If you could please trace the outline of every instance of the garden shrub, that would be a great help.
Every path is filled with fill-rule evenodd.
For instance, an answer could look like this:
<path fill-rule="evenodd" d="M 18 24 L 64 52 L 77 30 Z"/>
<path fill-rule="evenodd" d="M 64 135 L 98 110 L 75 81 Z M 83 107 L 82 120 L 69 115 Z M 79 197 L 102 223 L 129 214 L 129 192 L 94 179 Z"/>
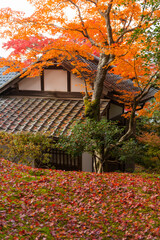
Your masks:
<path fill-rule="evenodd" d="M 0 132 L 0 155 L 5 158 L 16 163 L 20 163 L 28 165 L 33 165 L 33 162 L 39 162 L 47 164 L 45 165 L 49 164 L 50 158 L 49 149 L 55 146 L 52 138 L 48 136 L 50 135 L 48 134 L 36 133 L 23 132 L 14 134 L 12 133 Z"/>
<path fill-rule="evenodd" d="M 81 154 L 85 151 L 90 153 L 94 153 L 94 151 L 98 152 L 99 151 L 103 148 L 107 148 L 110 144 L 116 144 L 123 130 L 123 129 L 118 128 L 117 123 L 103 119 L 101 121 L 97 121 L 89 119 L 85 119 L 83 122 L 81 121 L 76 122 L 74 126 L 70 128 L 70 130 L 69 134 L 66 134 L 60 135 L 59 142 L 57 146 L 57 147 L 62 149 L 66 151 L 70 154 L 75 155 Z"/>
<path fill-rule="evenodd" d="M 145 133 L 147 132 L 143 133 L 141 137 L 137 137 L 139 141 L 139 142 L 143 147 L 143 154 L 141 160 L 140 158 L 138 163 L 142 165 L 146 168 L 150 170 L 153 170 L 157 172 L 160 172 L 160 137 L 155 133 Z"/>
<path fill-rule="evenodd" d="M 101 153 L 101 161 L 103 164 L 103 171 L 107 172 L 108 171 L 115 171 L 119 170 L 121 171 L 134 172 L 135 162 L 140 162 L 144 155 L 144 149 L 142 145 L 138 143 L 136 139 L 130 139 L 121 143 L 118 142 L 121 136 L 124 132 L 123 128 L 118 126 L 116 122 L 105 120 L 107 119 L 102 119 L 98 122 L 92 119 L 86 119 L 78 122 L 70 129 L 70 134 L 66 135 L 61 135 L 59 140 L 58 147 L 66 151 L 70 154 L 76 155 L 81 154 L 85 151 L 91 153 L 95 158 L 97 153 Z"/>
<path fill-rule="evenodd" d="M 156 110 L 151 118 L 145 117 L 141 117 L 138 122 L 137 127 L 137 139 L 139 143 L 139 144 L 142 148 L 142 157 L 139 159 L 138 159 L 137 163 L 143 166 L 147 169 L 158 173 L 160 172 L 160 112 Z"/>
<path fill-rule="evenodd" d="M 68 152 L 70 154 L 76 155 L 81 154 L 84 152 L 88 152 L 93 155 L 94 159 L 98 157 L 101 162 L 104 171 L 112 171 L 110 167 L 112 163 L 114 169 L 114 165 L 120 166 L 121 162 L 126 160 L 127 161 L 132 158 L 133 159 L 134 154 L 135 146 L 132 142 L 121 144 L 121 146 L 118 145 L 118 142 L 124 130 L 123 128 L 118 126 L 116 122 L 110 121 L 106 119 L 101 119 L 100 121 L 96 121 L 92 119 L 87 119 L 77 122 L 70 130 L 70 134 L 61 135 L 57 147 Z M 122 147 L 122 150 L 119 149 Z M 96 171 L 96 167 L 94 170 Z M 131 147 L 132 144 L 132 149 Z"/>
<path fill-rule="evenodd" d="M 142 150 L 140 146 L 139 147 L 137 143 L 134 139 L 130 139 L 127 141 L 123 142 L 121 147 L 119 149 L 119 153 L 118 151 L 119 158 L 120 160 L 125 162 L 126 161 L 137 161 L 140 157 L 141 159 L 141 154 Z"/>
<path fill-rule="evenodd" d="M 110 153 L 111 159 L 116 159 L 120 164 L 121 171 L 133 172 L 135 167 L 135 163 L 140 159 L 142 154 L 142 150 L 141 146 L 139 146 L 135 139 L 129 139 L 129 140 L 122 142 L 119 146 L 118 144 L 115 148 L 114 147 Z"/>

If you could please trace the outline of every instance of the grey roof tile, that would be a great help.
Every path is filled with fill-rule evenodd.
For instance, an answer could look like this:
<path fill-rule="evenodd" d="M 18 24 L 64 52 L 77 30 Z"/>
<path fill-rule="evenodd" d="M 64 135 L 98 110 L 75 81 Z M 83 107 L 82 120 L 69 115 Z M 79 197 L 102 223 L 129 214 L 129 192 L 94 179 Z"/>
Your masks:
<path fill-rule="evenodd" d="M 57 131 L 61 131 L 65 132 L 69 128 L 73 121 L 80 119 L 84 116 L 84 107 L 82 99 L 74 100 L 75 99 L 70 100 L 66 99 L 51 99 L 39 98 L 33 97 L 35 98 L 23 97 L 0 97 L 0 131 L 13 132 L 27 131 L 32 132 L 45 132 L 49 131 L 52 135 L 56 135 Z M 109 100 L 101 101 L 101 113 L 103 114 L 109 103 Z"/>
<path fill-rule="evenodd" d="M 11 72 L 9 73 L 4 75 L 3 73 L 9 68 L 7 67 L 2 67 L 4 68 L 0 68 L 0 88 L 9 82 L 14 78 L 20 74 L 15 72 Z"/>

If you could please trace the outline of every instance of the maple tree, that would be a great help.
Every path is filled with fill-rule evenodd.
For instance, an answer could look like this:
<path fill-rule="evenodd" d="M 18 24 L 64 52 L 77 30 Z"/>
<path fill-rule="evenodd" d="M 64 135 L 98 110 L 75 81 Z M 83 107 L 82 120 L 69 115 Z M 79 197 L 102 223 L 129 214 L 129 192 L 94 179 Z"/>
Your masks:
<path fill-rule="evenodd" d="M 130 137 L 134 130 L 136 111 L 140 109 L 140 104 L 145 96 L 151 91 L 152 87 L 160 87 L 159 74 L 159 55 L 158 51 L 159 39 L 159 26 L 158 20 L 160 15 L 159 4 L 158 0 L 110 0 L 106 1 L 102 0 L 68 0 L 64 1 L 60 0 L 47 0 L 43 1 L 37 0 L 28 0 L 35 8 L 34 13 L 29 17 L 25 17 L 24 13 L 14 11 L 9 8 L 1 9 L 0 14 L 1 37 L 10 37 L 10 41 L 4 45 L 6 49 L 12 48 L 12 51 L 8 58 L 15 61 L 7 63 L 11 68 L 7 71 L 17 71 L 29 66 L 25 74 L 36 75 L 42 71 L 43 67 L 55 64 L 60 64 L 65 59 L 72 60 L 73 72 L 83 79 L 86 87 L 85 104 L 87 106 L 86 116 L 93 117 L 99 120 L 100 99 L 102 94 L 103 86 L 107 71 L 112 68 L 113 72 L 122 76 L 122 80 L 132 79 L 137 91 L 132 92 L 128 91 L 123 91 L 120 101 L 124 102 L 129 110 L 128 114 L 129 118 L 129 128 L 125 135 L 122 136 L 119 143 Z M 92 73 L 87 62 L 78 60 L 81 55 L 84 59 L 95 60 L 94 55 L 98 56 L 98 63 L 97 70 Z M 89 99 L 87 88 L 92 83 L 94 84 L 92 97 Z M 160 95 L 158 91 L 155 95 L 157 102 L 156 107 L 159 107 Z M 68 10 L 73 12 L 72 19 L 67 13 Z M 3 59 L 2 64 L 7 64 Z M 92 111 L 92 116 L 89 115 Z"/>

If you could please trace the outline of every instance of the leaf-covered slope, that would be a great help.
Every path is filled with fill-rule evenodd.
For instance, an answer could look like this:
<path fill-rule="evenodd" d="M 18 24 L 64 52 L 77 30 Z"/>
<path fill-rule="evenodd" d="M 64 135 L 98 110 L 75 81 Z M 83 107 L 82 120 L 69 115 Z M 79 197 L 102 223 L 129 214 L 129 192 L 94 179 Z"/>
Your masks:
<path fill-rule="evenodd" d="M 91 173 L 73 172 L 68 172 L 52 170 L 33 169 L 33 168 L 21 165 L 17 165 L 1 158 L 0 165 L 0 177 L 1 181 L 0 190 L 0 239 L 85 239 L 83 240 L 97 239 L 159 239 L 159 221 L 160 217 L 159 212 L 160 180 L 157 176 L 111 173 L 103 174 L 103 175 Z"/>

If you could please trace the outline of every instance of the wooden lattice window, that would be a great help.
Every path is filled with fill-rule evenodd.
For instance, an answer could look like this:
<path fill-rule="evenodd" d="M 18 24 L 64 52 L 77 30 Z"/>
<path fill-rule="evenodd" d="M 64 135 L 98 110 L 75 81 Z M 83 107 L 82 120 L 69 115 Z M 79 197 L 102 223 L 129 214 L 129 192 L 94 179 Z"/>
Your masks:
<path fill-rule="evenodd" d="M 82 169 L 82 155 L 78 156 L 72 156 L 71 154 L 67 154 L 67 153 L 61 150 L 55 149 L 50 149 L 50 150 L 46 152 L 50 154 L 50 161 L 47 163 L 39 162 L 41 161 L 37 160 L 35 162 L 35 166 L 39 168 L 49 168 L 56 167 L 54 168 L 58 170 L 75 171 L 81 171 Z"/>
<path fill-rule="evenodd" d="M 58 169 L 70 171 L 74 171 L 82 170 L 82 156 L 74 156 L 74 157 L 71 155 L 66 153 L 66 152 L 56 149 L 52 149 L 50 153 L 51 153 L 51 162 L 56 169 Z"/>

